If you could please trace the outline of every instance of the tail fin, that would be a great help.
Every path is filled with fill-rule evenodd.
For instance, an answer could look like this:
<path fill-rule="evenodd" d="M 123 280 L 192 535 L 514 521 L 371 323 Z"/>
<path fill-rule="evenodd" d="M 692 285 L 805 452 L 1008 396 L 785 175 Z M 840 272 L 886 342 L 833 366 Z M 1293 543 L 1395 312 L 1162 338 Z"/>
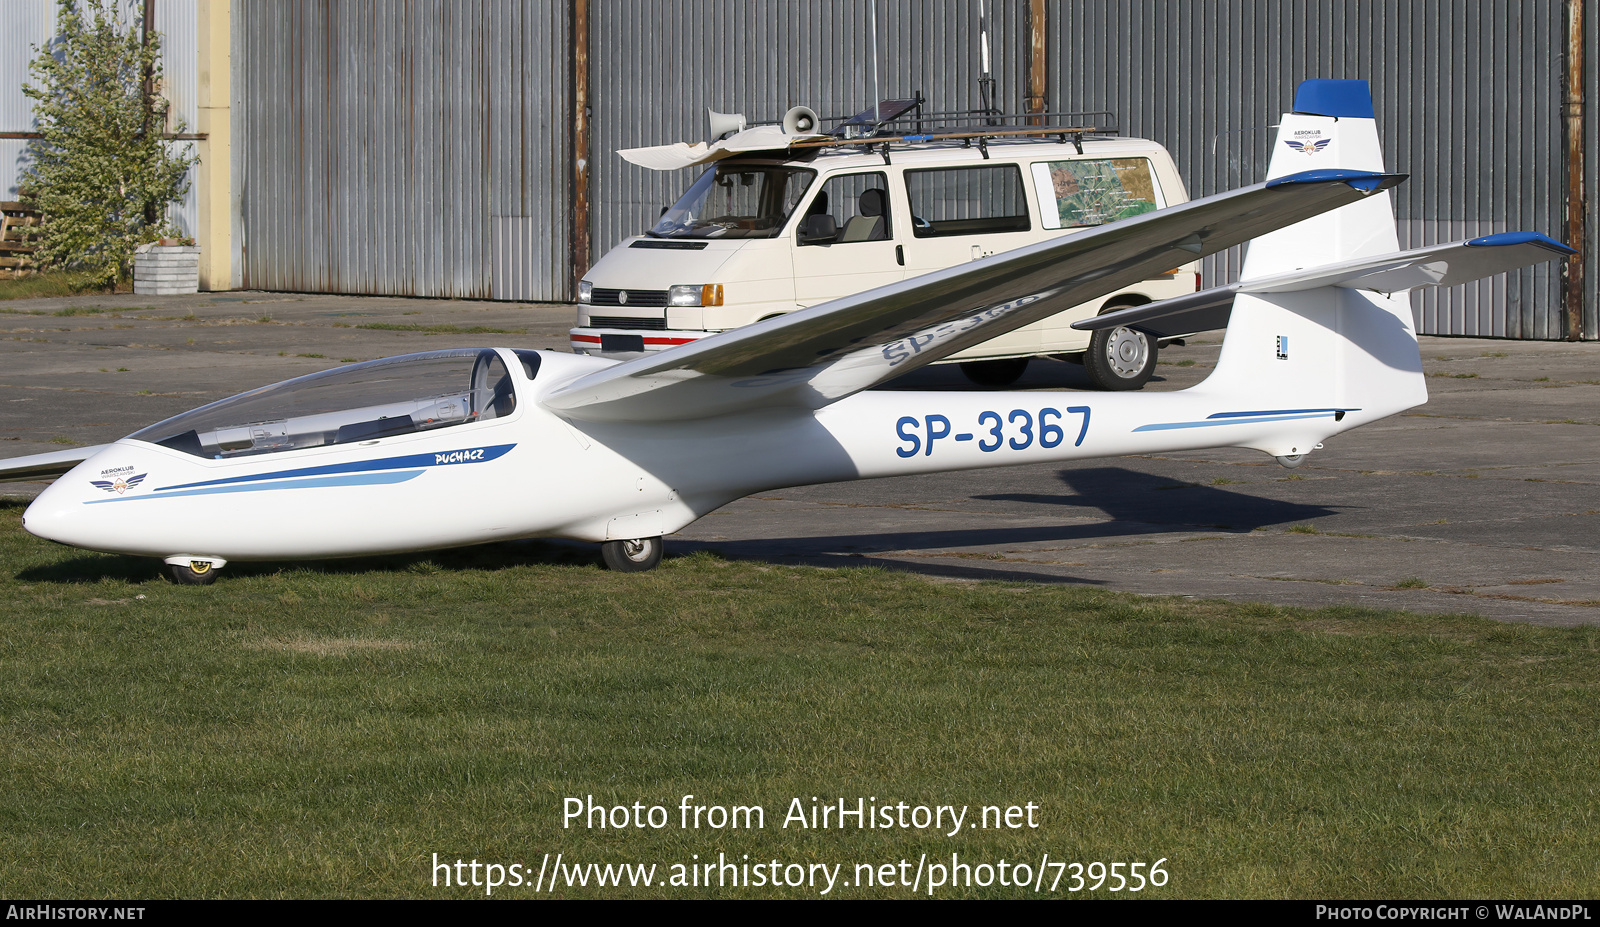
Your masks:
<path fill-rule="evenodd" d="M 1306 418 L 1304 434 L 1289 426 L 1258 449 L 1279 457 L 1295 457 L 1313 448 L 1322 437 L 1422 404 L 1427 397 L 1407 289 L 1389 294 L 1332 286 L 1281 293 L 1240 293 L 1235 299 L 1217 370 L 1198 389 L 1227 395 L 1233 404 L 1242 396 L 1257 397 L 1263 410 L 1334 412 Z M 1271 156 L 1268 182 L 1288 174 L 1324 169 L 1384 170 L 1370 93 L 1366 81 L 1314 80 L 1299 85 L 1294 112 L 1283 116 Z M 1322 265 L 1399 251 L 1390 195 L 1381 193 L 1256 239 L 1249 245 L 1240 283 Z"/>
<path fill-rule="evenodd" d="M 1307 80 L 1300 85 L 1295 98 L 1295 111 L 1283 115 L 1270 157 L 1267 181 L 1308 170 L 1349 169 L 1383 173 L 1385 168 L 1368 83 L 1356 80 Z M 1252 241 L 1240 277 L 1243 281 L 1288 272 L 1309 266 L 1391 253 L 1399 250 L 1392 204 L 1388 195 L 1373 196 Z"/>

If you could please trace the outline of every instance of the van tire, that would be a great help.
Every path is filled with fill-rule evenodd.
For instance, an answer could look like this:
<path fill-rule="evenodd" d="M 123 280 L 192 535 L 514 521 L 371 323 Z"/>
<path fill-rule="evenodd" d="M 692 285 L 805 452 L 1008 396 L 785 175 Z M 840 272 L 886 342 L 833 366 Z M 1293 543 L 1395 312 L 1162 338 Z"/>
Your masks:
<path fill-rule="evenodd" d="M 1086 372 L 1091 383 L 1097 389 L 1111 391 L 1139 390 L 1151 377 L 1156 367 L 1158 350 L 1157 341 L 1153 336 L 1124 326 L 1112 329 L 1096 331 L 1084 356 Z"/>
<path fill-rule="evenodd" d="M 964 362 L 959 365 L 962 372 L 970 382 L 980 386 L 993 387 L 1002 387 L 1012 385 L 1022 377 L 1028 366 L 1031 358 L 1024 357 L 996 360 Z"/>

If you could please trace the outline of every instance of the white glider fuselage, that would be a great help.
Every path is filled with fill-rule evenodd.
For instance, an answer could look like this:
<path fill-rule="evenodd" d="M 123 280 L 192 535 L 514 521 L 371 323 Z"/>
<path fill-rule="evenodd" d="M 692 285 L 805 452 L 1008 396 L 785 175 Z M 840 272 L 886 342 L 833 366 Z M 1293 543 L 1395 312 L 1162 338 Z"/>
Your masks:
<path fill-rule="evenodd" d="M 614 362 L 544 351 L 532 381 L 514 364 L 518 409 L 500 418 L 355 443 L 212 460 L 129 437 L 108 446 L 43 491 L 26 512 L 25 526 L 36 535 L 86 549 L 163 558 L 198 556 L 224 561 L 337 557 L 422 550 L 519 538 L 554 536 L 597 541 L 669 534 L 729 502 L 755 492 L 812 483 L 1228 446 L 1254 447 L 1281 456 L 1304 454 L 1325 437 L 1414 405 L 1419 396 L 1397 393 L 1389 405 L 1351 407 L 1337 377 L 1304 379 L 1299 389 L 1262 394 L 1264 402 L 1241 403 L 1236 393 L 1207 382 L 1183 391 L 1154 394 L 1027 392 L 868 391 L 815 410 L 772 408 L 702 419 L 654 423 L 583 422 L 558 416 L 538 402 L 540 395 Z"/>

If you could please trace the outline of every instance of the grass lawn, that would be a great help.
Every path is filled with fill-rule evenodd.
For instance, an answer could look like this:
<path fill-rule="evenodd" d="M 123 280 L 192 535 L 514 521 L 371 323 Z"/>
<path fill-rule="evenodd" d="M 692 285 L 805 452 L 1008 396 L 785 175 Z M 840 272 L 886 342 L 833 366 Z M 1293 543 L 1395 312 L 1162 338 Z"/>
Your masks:
<path fill-rule="evenodd" d="M 15 278 L 0 278 L 0 301 L 6 300 L 70 296 L 88 293 L 108 293 L 108 288 L 94 281 L 93 275 L 80 271 L 51 271 L 35 273 Z M 132 280 L 119 280 L 115 287 L 115 292 L 132 292 Z"/>
<path fill-rule="evenodd" d="M 549 544 L 508 544 L 405 558 L 302 565 L 232 564 L 212 588 L 175 587 L 157 579 L 155 563 L 55 547 L 20 531 L 20 503 L 0 505 L 0 885 L 9 897 L 483 897 L 483 888 L 434 887 L 433 860 L 523 865 L 528 886 L 500 888 L 493 897 L 528 897 L 541 864 L 654 863 L 658 883 L 709 859 L 841 867 L 831 897 L 903 897 L 911 888 L 860 885 L 857 864 L 973 864 L 1024 863 L 1067 898 L 1075 862 L 1163 863 L 1170 880 L 1139 897 L 1591 897 L 1600 883 L 1600 692 L 1596 629 L 1554 630 L 1468 618 L 1141 598 L 1070 586 L 937 582 L 887 571 L 784 568 L 690 555 L 643 576 L 603 572 L 587 553 Z M 793 801 L 966 807 L 970 826 L 984 807 L 1035 806 L 1035 827 L 808 829 L 782 825 Z M 665 808 L 662 828 L 563 828 L 564 799 L 592 796 L 598 804 Z M 557 888 L 558 896 L 733 897 L 820 894 L 820 887 L 716 886 Z M 764 828 L 680 827 L 683 795 L 694 804 L 763 808 Z M 1031 888 L 940 886 L 935 897 L 1020 897 Z"/>

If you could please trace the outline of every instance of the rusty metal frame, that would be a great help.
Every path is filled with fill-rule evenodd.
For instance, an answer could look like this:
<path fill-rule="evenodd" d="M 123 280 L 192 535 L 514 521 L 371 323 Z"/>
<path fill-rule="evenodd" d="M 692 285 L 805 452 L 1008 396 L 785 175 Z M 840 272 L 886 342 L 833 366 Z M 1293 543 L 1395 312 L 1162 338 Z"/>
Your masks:
<path fill-rule="evenodd" d="M 1587 0 L 1567 0 L 1567 47 L 1564 125 L 1566 140 L 1567 182 L 1566 210 L 1567 218 L 1567 244 L 1578 251 L 1564 262 L 1561 280 L 1562 299 L 1566 341 L 1579 341 L 1583 339 L 1584 306 L 1586 293 L 1585 269 L 1587 198 L 1585 182 L 1585 19 Z"/>

